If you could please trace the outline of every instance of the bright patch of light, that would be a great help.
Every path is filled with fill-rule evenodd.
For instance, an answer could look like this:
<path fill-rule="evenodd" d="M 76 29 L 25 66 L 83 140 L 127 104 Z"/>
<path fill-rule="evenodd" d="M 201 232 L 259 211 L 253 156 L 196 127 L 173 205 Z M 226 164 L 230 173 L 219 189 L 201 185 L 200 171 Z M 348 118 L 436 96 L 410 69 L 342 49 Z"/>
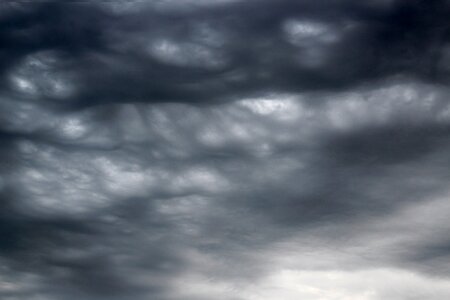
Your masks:
<path fill-rule="evenodd" d="M 299 101 L 296 101 L 296 98 L 291 96 L 287 96 L 279 95 L 281 96 L 268 97 L 251 99 L 247 99 L 240 101 L 240 104 L 256 114 L 264 116 L 269 116 L 280 121 L 293 121 L 297 119 L 301 116 L 304 111 L 304 109 Z"/>
<path fill-rule="evenodd" d="M 70 118 L 66 120 L 63 121 L 61 125 L 61 129 L 63 133 L 66 137 L 73 138 L 78 138 L 82 136 L 87 132 L 88 128 L 84 125 L 80 119 L 76 118 Z"/>
<path fill-rule="evenodd" d="M 224 58 L 216 49 L 199 43 L 189 43 L 187 42 L 181 43 L 165 39 L 163 40 L 158 40 L 152 43 L 148 49 L 149 53 L 154 57 L 165 63 L 183 66 L 188 66 L 212 68 L 223 66 L 227 62 Z"/>
<path fill-rule="evenodd" d="M 323 43 L 329 43 L 334 42 L 338 40 L 338 36 L 337 32 L 327 24 L 315 21 L 307 20 L 289 20 L 284 23 L 282 27 L 287 36 L 288 40 L 294 44 L 299 45 L 304 45 L 304 43 L 318 42 Z"/>

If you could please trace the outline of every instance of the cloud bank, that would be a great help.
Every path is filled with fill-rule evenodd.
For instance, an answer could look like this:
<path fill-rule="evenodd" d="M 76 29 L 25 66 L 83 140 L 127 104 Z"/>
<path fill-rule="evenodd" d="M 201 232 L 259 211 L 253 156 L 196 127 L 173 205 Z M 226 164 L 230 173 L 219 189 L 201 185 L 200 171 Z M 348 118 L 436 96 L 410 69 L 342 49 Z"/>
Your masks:
<path fill-rule="evenodd" d="M 280 1 L 201 0 L 119 1 L 107 2 L 5 2 L 0 5 L 0 297 L 7 300 L 140 299 L 170 300 L 209 299 L 257 300 L 292 299 L 444 299 L 450 296 L 449 182 L 450 178 L 450 88 L 449 1 L 392 0 Z"/>

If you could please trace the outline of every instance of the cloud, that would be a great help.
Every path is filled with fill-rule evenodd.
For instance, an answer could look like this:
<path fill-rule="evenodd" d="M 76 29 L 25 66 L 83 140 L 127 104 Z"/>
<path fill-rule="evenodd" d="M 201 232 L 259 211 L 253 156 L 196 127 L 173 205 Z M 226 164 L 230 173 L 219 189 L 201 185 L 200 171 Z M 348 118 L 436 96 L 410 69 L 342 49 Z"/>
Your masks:
<path fill-rule="evenodd" d="M 171 299 L 380 299 L 445 298 L 449 293 L 448 203 L 450 108 L 448 101 L 448 2 L 444 1 L 260 1 L 170 1 L 61 2 L 0 3 L 0 112 L 0 296 L 5 299 Z"/>

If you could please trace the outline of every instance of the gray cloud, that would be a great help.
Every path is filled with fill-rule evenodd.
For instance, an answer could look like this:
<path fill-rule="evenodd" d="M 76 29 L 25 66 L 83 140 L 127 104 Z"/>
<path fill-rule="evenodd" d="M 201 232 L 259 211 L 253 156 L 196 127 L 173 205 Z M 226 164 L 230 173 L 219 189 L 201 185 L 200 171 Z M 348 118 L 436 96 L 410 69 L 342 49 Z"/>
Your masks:
<path fill-rule="evenodd" d="M 448 100 L 448 26 L 446 17 L 450 7 L 447 1 L 245 1 L 164 1 L 64 2 L 0 3 L 0 164 L 0 297 L 11 299 L 262 299 L 442 299 L 450 295 L 449 271 L 448 206 L 450 107 Z"/>

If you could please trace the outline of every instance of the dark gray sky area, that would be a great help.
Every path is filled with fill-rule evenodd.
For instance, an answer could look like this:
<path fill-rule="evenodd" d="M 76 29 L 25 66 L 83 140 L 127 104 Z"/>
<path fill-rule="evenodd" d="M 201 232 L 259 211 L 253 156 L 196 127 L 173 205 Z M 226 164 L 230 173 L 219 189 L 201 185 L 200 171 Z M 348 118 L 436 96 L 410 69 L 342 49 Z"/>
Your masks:
<path fill-rule="evenodd" d="M 450 298 L 450 0 L 211 0 L 93 1 L 0 1 L 0 300 L 13 300 L 439 300 Z"/>

